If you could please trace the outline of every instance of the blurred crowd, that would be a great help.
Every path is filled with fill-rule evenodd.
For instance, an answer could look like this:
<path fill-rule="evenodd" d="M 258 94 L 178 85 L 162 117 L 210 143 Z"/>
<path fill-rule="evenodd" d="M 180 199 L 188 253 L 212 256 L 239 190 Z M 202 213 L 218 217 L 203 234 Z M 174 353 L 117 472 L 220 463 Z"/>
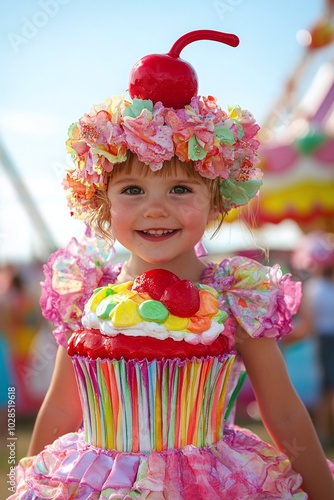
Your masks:
<path fill-rule="evenodd" d="M 334 446 L 334 234 L 318 231 L 314 231 L 304 236 L 292 255 L 291 262 L 292 267 L 300 276 L 303 281 L 303 296 L 298 315 L 298 321 L 294 331 L 290 338 L 290 342 L 301 342 L 305 339 L 314 343 L 315 349 L 315 365 L 318 370 L 318 390 L 316 394 L 314 408 L 314 420 L 319 436 L 324 448 Z M 310 365 L 306 364 L 301 368 L 306 375 Z"/>
<path fill-rule="evenodd" d="M 55 342 L 52 335 L 50 326 L 41 315 L 39 304 L 40 288 L 40 282 L 42 278 L 42 265 L 38 262 L 34 262 L 27 265 L 17 266 L 8 264 L 0 268 L 0 378 L 1 382 L 0 397 L 0 408 L 7 408 L 7 401 L 8 387 L 16 387 L 16 411 L 18 416 L 34 416 L 42 401 L 50 381 L 56 348 Z"/>

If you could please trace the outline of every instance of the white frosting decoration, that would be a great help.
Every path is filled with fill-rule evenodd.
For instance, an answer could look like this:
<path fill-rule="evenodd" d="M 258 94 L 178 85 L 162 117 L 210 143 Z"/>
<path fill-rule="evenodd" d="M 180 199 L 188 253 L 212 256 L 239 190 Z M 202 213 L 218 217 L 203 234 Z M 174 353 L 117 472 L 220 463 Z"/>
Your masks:
<path fill-rule="evenodd" d="M 142 336 L 152 337 L 161 340 L 171 338 L 176 341 L 184 340 L 186 342 L 193 345 L 200 344 L 209 345 L 221 334 L 224 329 L 224 325 L 214 320 L 211 321 L 211 327 L 202 333 L 198 334 L 185 331 L 180 331 L 168 330 L 162 325 L 155 322 L 146 321 L 138 323 L 134 326 L 118 328 L 114 327 L 111 320 L 105 320 L 98 318 L 99 317 L 86 306 L 82 322 L 83 326 L 88 329 L 98 329 L 105 335 L 113 337 L 117 336 L 119 334 L 136 337 L 144 337 Z"/>

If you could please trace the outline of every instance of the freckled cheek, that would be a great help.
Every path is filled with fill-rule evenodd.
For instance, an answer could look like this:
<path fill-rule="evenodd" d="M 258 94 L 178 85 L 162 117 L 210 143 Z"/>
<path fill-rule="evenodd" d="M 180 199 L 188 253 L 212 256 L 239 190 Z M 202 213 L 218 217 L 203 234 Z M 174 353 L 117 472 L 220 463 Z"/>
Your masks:
<path fill-rule="evenodd" d="M 185 206 L 179 207 L 179 214 L 182 216 L 183 220 L 189 223 L 196 221 L 196 225 L 202 218 L 205 224 L 209 211 L 209 205 L 210 205 L 208 201 L 200 198 L 200 199 L 193 200 L 193 202 Z"/>
<path fill-rule="evenodd" d="M 121 207 L 116 206 L 112 206 L 110 211 L 111 215 L 111 221 L 112 225 L 116 226 L 121 224 L 122 226 L 126 226 L 126 225 L 131 223 L 134 219 L 134 211 L 129 208 L 123 206 Z"/>

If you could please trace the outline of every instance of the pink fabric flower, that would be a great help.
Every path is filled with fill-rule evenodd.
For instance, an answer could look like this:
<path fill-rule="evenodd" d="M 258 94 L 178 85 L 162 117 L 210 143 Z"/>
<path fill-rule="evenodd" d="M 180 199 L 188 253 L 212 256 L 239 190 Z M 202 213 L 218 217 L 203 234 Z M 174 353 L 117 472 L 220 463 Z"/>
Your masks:
<path fill-rule="evenodd" d="M 257 125 L 254 117 L 249 111 L 245 110 L 241 110 L 240 115 L 240 119 L 239 123 L 242 125 L 244 132 L 244 138 L 248 140 L 248 139 L 252 139 L 257 134 L 260 129 L 259 125 Z"/>
<path fill-rule="evenodd" d="M 157 104 L 154 109 L 152 114 L 148 109 L 144 109 L 138 117 L 134 118 L 128 116 L 124 117 L 123 127 L 126 140 L 129 149 L 138 156 L 138 159 L 144 163 L 149 163 L 152 170 L 158 170 L 163 166 L 163 162 L 172 158 L 174 154 L 174 150 L 172 140 L 172 132 L 170 128 L 164 124 L 164 110 L 161 104 Z"/>
<path fill-rule="evenodd" d="M 172 129 L 174 142 L 178 145 L 184 141 L 186 147 L 179 147 L 179 151 L 176 149 L 176 154 L 180 153 L 179 158 L 183 161 L 188 161 L 190 158 L 196 161 L 196 152 L 189 155 L 189 149 L 188 145 L 191 138 L 195 137 L 197 142 L 200 147 L 207 152 L 212 148 L 214 140 L 214 123 L 211 116 L 204 106 L 203 109 L 204 111 L 203 116 L 200 115 L 198 106 L 199 102 L 199 98 L 193 98 L 191 104 L 180 110 L 169 110 L 166 115 L 166 123 L 168 123 Z"/>

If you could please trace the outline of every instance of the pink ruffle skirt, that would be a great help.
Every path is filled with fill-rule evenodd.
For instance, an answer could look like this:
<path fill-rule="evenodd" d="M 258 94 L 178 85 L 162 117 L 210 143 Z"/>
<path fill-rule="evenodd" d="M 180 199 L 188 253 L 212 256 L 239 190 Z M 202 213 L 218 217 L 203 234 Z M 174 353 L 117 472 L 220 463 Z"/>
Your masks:
<path fill-rule="evenodd" d="M 299 500 L 306 499 L 307 495 L 300 488 L 302 477 L 293 471 L 288 458 L 247 430 L 235 426 L 226 430 L 224 438 L 214 445 L 202 448 L 189 445 L 181 449 L 172 449 L 160 452 L 155 451 L 134 453 L 117 452 L 93 447 L 84 441 L 83 433 L 71 433 L 63 436 L 47 447 L 39 455 L 21 460 L 17 469 L 17 491 L 9 500 L 59 499 L 94 500 L 103 499 L 198 500 L 277 499 L 283 500 L 292 499 Z"/>

